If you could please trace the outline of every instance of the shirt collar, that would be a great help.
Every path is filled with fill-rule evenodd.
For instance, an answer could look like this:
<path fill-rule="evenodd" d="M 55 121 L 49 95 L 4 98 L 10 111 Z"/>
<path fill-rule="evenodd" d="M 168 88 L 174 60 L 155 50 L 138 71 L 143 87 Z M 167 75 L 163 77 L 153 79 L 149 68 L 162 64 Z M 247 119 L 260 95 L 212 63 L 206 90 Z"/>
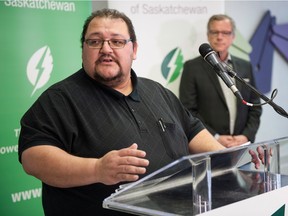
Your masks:
<path fill-rule="evenodd" d="M 232 62 L 231 55 L 229 53 L 225 61 L 224 61 L 227 65 L 227 63 L 231 63 Z"/>
<path fill-rule="evenodd" d="M 132 68 L 131 70 L 131 78 L 133 89 L 134 90 L 130 93 L 131 94 L 127 96 L 131 97 L 134 100 L 139 102 L 140 100 L 140 98 L 138 92 L 138 78 L 136 74 Z"/>

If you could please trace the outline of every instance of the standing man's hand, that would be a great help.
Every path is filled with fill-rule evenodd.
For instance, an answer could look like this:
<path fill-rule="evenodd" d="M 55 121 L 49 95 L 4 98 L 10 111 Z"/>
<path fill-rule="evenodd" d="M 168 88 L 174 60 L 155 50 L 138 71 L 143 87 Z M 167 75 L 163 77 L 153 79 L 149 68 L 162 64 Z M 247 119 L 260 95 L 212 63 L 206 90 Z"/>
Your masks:
<path fill-rule="evenodd" d="M 246 136 L 242 135 L 238 135 L 234 136 L 230 135 L 220 135 L 218 139 L 218 143 L 219 142 L 224 146 L 227 148 L 238 146 L 248 142 L 248 138 Z"/>
<path fill-rule="evenodd" d="M 247 137 L 244 135 L 236 135 L 234 136 L 233 137 L 234 143 L 237 145 L 241 145 L 248 142 L 249 141 Z"/>
<path fill-rule="evenodd" d="M 227 148 L 234 146 L 233 143 L 234 140 L 232 136 L 230 135 L 220 135 L 218 139 L 216 140 L 219 142 L 224 146 Z"/>

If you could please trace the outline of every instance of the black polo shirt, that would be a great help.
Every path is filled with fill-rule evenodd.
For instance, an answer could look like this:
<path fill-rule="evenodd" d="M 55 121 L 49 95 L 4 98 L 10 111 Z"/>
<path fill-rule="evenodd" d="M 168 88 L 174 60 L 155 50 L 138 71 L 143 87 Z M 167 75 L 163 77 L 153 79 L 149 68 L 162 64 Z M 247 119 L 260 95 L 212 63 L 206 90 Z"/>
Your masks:
<path fill-rule="evenodd" d="M 21 162 L 21 153 L 27 148 L 38 145 L 51 145 L 56 146 L 76 156 L 100 158 L 110 151 L 129 147 L 132 143 L 137 143 L 139 149 L 146 151 L 147 158 L 150 162 L 146 175 L 189 153 L 188 148 L 188 143 L 197 133 L 203 129 L 203 125 L 186 110 L 173 93 L 156 82 L 145 78 L 138 78 L 132 69 L 131 76 L 134 90 L 128 97 L 112 89 L 98 83 L 87 75 L 82 68 L 79 71 L 47 89 L 25 114 L 21 120 L 21 132 L 19 140 L 19 158 Z M 112 193 L 120 185 L 108 186 L 99 183 L 87 186 L 64 189 L 52 187 L 43 183 L 42 193 L 44 210 L 46 215 L 93 215 L 97 212 L 104 212 L 98 215 L 108 215 L 114 211 L 102 209 L 102 201 Z"/>

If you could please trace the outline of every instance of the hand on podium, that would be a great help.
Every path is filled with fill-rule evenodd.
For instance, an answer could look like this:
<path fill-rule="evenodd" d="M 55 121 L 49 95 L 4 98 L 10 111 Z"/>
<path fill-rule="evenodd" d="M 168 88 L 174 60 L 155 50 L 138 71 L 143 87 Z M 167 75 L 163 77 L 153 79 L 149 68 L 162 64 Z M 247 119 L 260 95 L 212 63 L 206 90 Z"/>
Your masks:
<path fill-rule="evenodd" d="M 252 162 L 255 164 L 255 168 L 258 170 L 262 162 L 263 165 L 271 163 L 270 162 L 270 161 L 272 154 L 272 148 L 267 148 L 267 146 L 258 146 L 256 149 L 257 153 L 253 150 L 250 149 L 249 152 L 252 158 L 251 161 Z M 266 158 L 265 156 L 266 153 Z"/>

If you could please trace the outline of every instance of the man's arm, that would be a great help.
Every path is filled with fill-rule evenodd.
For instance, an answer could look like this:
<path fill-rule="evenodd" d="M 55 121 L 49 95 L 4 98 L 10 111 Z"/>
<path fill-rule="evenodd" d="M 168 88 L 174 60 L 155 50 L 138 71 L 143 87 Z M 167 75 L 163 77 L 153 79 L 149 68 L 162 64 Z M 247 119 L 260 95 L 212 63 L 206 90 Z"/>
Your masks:
<path fill-rule="evenodd" d="M 133 144 L 128 148 L 112 151 L 108 153 L 101 158 L 98 159 L 94 158 L 84 158 L 71 155 L 57 147 L 46 145 L 34 146 L 24 151 L 21 158 L 22 164 L 25 171 L 29 174 L 52 186 L 65 188 L 79 186 L 87 185 L 99 182 L 108 185 L 115 184 L 124 181 L 134 181 L 138 180 L 140 174 L 144 174 L 149 163 L 149 161 L 144 158 L 146 154 L 145 152 L 137 149 L 138 148 L 137 144 Z"/>
<path fill-rule="evenodd" d="M 204 153 L 202 152 L 216 151 L 220 150 L 225 149 L 225 147 L 216 141 L 212 135 L 206 130 L 208 129 L 204 129 L 198 133 L 189 143 L 189 149 L 191 154 Z M 261 161 L 263 165 L 264 163 L 264 155 L 263 150 L 261 147 L 257 147 L 257 152 L 252 151 L 254 150 L 249 150 L 249 154 L 251 155 L 251 162 L 254 163 L 256 170 L 260 167 Z"/>
<path fill-rule="evenodd" d="M 208 131 L 207 129 L 204 129 L 198 133 L 189 143 L 189 150 L 191 154 L 200 153 L 204 152 L 215 151 L 225 149 L 225 147 L 218 142 L 216 140 Z"/>

